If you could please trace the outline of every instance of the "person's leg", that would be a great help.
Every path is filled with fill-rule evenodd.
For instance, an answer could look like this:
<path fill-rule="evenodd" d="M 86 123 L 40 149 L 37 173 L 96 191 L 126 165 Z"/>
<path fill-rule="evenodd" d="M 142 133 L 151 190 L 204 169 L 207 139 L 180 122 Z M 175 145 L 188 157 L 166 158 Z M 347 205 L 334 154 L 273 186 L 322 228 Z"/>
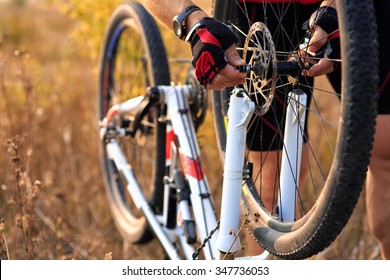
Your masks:
<path fill-rule="evenodd" d="M 281 156 L 280 151 L 260 152 L 251 151 L 249 154 L 248 160 L 253 163 L 253 179 L 258 192 L 261 197 L 262 201 L 268 209 L 275 208 L 277 201 L 277 192 L 275 195 L 275 190 L 274 186 L 278 184 L 279 172 L 278 168 L 276 163 Z M 252 256 L 261 254 L 264 250 L 250 235 L 251 234 L 246 230 L 246 248 L 245 252 L 247 256 Z"/>
<path fill-rule="evenodd" d="M 390 148 L 389 144 L 390 134 L 390 115 L 378 115 L 377 121 L 377 125 L 373 150 L 367 178 L 366 189 L 367 194 L 366 198 L 367 216 L 370 228 L 373 234 L 378 241 L 381 249 L 383 259 L 390 259 L 390 209 L 389 205 L 390 201 Z"/>
<path fill-rule="evenodd" d="M 283 145 L 279 138 L 280 130 L 283 126 L 283 119 L 287 102 L 285 98 L 291 89 L 290 87 L 279 87 L 276 93 L 272 106 L 273 108 L 261 118 L 259 118 L 252 124 L 247 136 L 247 145 L 250 150 L 248 161 L 253 162 L 253 179 L 262 201 L 268 209 L 275 210 L 278 199 L 277 187 L 279 184 L 280 166 L 278 167 L 277 162 L 280 162 L 282 155 L 281 150 Z M 311 14 L 318 8 L 318 4 L 303 5 L 296 3 L 290 3 L 287 5 L 284 3 L 272 4 L 246 3 L 241 2 L 242 7 L 236 10 L 235 21 L 235 25 L 239 26 L 241 30 L 248 30 L 250 26 L 247 17 L 241 12 L 246 11 L 251 11 L 250 18 L 250 22 L 260 21 L 265 23 L 273 36 L 276 50 L 280 52 L 287 51 L 293 51 L 301 43 L 300 40 L 305 36 L 305 32 L 302 28 L 303 23 L 310 18 Z M 262 247 L 246 232 L 246 255 L 258 255 L 263 251 Z M 241 32 L 236 32 L 240 40 L 239 46 L 243 46 L 245 39 Z M 277 79 L 280 84 L 289 84 L 286 77 Z M 306 77 L 302 83 L 311 85 L 314 81 L 310 78 Z M 286 59 L 285 55 L 277 58 L 281 60 Z M 306 174 L 305 167 L 300 174 Z M 308 104 L 310 101 L 311 96 L 308 96 Z M 261 175 L 258 176 L 261 167 Z"/>
<path fill-rule="evenodd" d="M 263 152 L 257 151 L 259 152 L 252 151 L 249 153 L 248 160 L 253 163 L 253 179 L 257 190 L 264 204 L 269 211 L 274 211 L 278 201 L 278 191 L 280 172 L 280 165 L 282 154 L 282 150 L 275 150 L 273 151 Z M 250 236 L 249 232 L 246 232 L 246 255 L 252 256 L 261 254 L 264 250 L 257 242 L 254 238 Z M 308 172 L 308 166 L 303 150 L 302 155 L 302 159 L 299 186 L 302 186 L 304 180 Z M 305 150 L 305 144 L 302 149 Z"/>
<path fill-rule="evenodd" d="M 377 118 L 377 123 L 373 150 L 366 181 L 366 206 L 368 223 L 373 234 L 378 241 L 380 246 L 383 259 L 390 259 L 390 209 L 389 205 L 390 201 L 390 147 L 389 143 L 390 137 L 390 54 L 389 56 L 390 41 L 387 30 L 390 23 L 389 13 L 390 11 L 390 2 L 384 1 L 376 0 L 375 5 L 378 25 L 380 64 L 380 80 L 378 110 L 379 114 Z"/>

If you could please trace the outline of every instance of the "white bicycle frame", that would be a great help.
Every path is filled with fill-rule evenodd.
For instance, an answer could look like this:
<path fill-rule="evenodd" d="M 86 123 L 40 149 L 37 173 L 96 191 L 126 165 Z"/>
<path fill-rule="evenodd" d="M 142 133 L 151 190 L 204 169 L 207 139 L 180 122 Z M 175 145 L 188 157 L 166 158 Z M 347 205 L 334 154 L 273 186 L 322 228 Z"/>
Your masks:
<path fill-rule="evenodd" d="M 181 220 L 187 220 L 194 219 L 198 238 L 201 242 L 207 240 L 202 252 L 206 260 L 218 259 L 223 255 L 236 253 L 241 248 L 238 236 L 240 217 L 240 201 L 243 176 L 246 134 L 247 126 L 255 108 L 254 104 L 242 89 L 235 89 L 230 99 L 228 130 L 222 193 L 220 226 L 209 239 L 210 234 L 216 227 L 218 221 L 206 176 L 202 167 L 199 148 L 188 102 L 191 86 L 182 86 L 159 86 L 160 100 L 167 105 L 167 144 L 170 151 L 167 161 L 170 171 L 180 168 L 183 172 L 189 186 L 190 200 L 192 211 L 187 201 L 179 201 L 177 208 Z M 172 230 L 165 227 L 167 213 L 165 211 L 162 216 L 156 216 L 143 195 L 142 191 L 133 173 L 133 169 L 127 162 L 117 141 L 113 137 L 106 146 L 108 155 L 115 163 L 118 169 L 127 181 L 127 189 L 137 206 L 145 216 L 150 226 L 168 255 L 172 259 L 182 259 L 173 243 L 178 241 L 186 259 L 191 259 L 196 250 L 187 243 L 183 228 L 178 225 Z M 302 142 L 296 134 L 304 126 L 306 95 L 292 93 L 287 111 L 285 143 L 290 143 L 291 147 L 284 146 L 289 152 L 283 152 L 283 157 L 279 203 L 282 220 L 288 221 L 293 219 L 290 213 L 294 214 L 296 195 L 295 182 L 299 176 L 300 156 L 298 161 L 290 162 L 289 158 L 296 158 L 291 152 L 301 154 Z M 134 111 L 142 101 L 142 97 L 137 97 L 115 106 L 115 113 L 122 114 Z M 169 193 L 169 188 L 176 188 L 167 180 L 165 194 Z M 268 253 L 250 258 L 264 259 Z M 106 131 L 102 127 L 101 136 Z M 168 200 L 167 196 L 164 200 L 165 206 Z"/>

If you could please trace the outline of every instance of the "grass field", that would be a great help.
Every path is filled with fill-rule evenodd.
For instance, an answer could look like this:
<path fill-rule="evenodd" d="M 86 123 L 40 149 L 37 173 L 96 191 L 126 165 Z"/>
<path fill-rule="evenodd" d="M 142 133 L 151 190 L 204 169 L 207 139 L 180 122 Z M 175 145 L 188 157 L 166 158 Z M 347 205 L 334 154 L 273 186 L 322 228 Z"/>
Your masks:
<path fill-rule="evenodd" d="M 0 2 L 0 193 L 0 259 L 164 259 L 164 254 L 156 241 L 142 247 L 124 243 L 116 230 L 107 205 L 98 155 L 98 148 L 96 110 L 97 58 L 86 55 L 82 42 L 72 35 L 79 26 L 79 22 L 71 18 L 56 6 L 49 6 L 38 1 L 28 4 L 23 1 Z M 379 259 L 379 251 L 368 231 L 364 210 L 364 200 L 362 199 L 346 229 L 329 249 L 315 257 L 321 259 Z M 212 128 L 212 117 L 210 112 L 200 132 L 199 137 L 209 181 L 218 196 L 222 176 Z M 184 44 L 181 48 L 184 56 L 189 56 L 188 48 Z M 172 35 L 164 32 L 164 38 L 167 43 Z M 169 54 L 174 52 L 173 46 L 167 46 Z M 181 77 L 181 73 L 177 73 L 174 78 Z M 207 8 L 206 0 L 201 3 Z"/>

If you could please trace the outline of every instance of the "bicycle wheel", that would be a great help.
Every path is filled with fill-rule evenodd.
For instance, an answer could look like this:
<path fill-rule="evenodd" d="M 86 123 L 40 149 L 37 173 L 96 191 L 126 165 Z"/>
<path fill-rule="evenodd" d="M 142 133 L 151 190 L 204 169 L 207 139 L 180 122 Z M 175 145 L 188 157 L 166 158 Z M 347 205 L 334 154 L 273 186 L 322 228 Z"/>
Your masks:
<path fill-rule="evenodd" d="M 164 47 L 159 31 L 152 17 L 140 4 L 130 3 L 118 7 L 111 16 L 105 35 L 103 46 L 100 57 L 99 90 L 99 120 L 103 119 L 111 106 L 135 97 L 144 95 L 148 86 L 161 85 L 169 85 L 170 81 L 169 70 Z M 165 125 L 158 121 L 162 109 L 154 105 L 141 121 L 141 127 L 134 136 L 117 137 L 120 146 L 145 196 L 153 208 L 155 212 L 161 212 L 163 201 L 163 177 L 165 173 Z M 127 242 L 145 243 L 153 237 L 148 229 L 146 220 L 135 206 L 126 189 L 127 184 L 121 174 L 117 169 L 113 161 L 109 159 L 105 146 L 107 142 L 103 141 L 101 155 L 106 183 L 109 204 L 118 229 Z M 121 127 L 127 127 L 132 119 L 125 116 L 115 120 L 115 125 Z"/>
<path fill-rule="evenodd" d="M 245 86 L 257 106 L 269 105 L 269 110 L 253 117 L 248 128 L 246 159 L 254 164 L 251 178 L 243 184 L 242 213 L 250 232 L 260 245 L 276 256 L 287 259 L 299 259 L 311 257 L 329 246 L 346 224 L 356 204 L 363 186 L 370 157 L 375 126 L 378 78 L 377 71 L 378 65 L 376 29 L 374 9 L 372 1 L 337 1 L 341 43 L 341 58 L 342 87 L 336 73 L 328 76 L 331 86 L 323 79 L 310 80 L 295 73 L 286 75 L 275 69 L 290 63 L 296 63 L 300 58 L 297 51 L 303 42 L 302 25 L 301 19 L 306 20 L 317 7 L 312 5 L 300 5 L 292 1 L 276 4 L 251 4 L 236 0 L 226 1 L 214 0 L 214 16 L 231 25 L 241 39 L 238 48 L 251 66 L 254 59 L 263 64 L 261 69 L 269 69 L 266 73 L 249 74 Z M 294 153 L 302 159 L 300 166 L 292 164 L 298 161 L 287 147 L 285 127 L 286 109 L 290 100 L 288 92 L 305 92 L 308 100 L 306 104 L 301 104 L 306 114 L 305 125 L 301 125 L 295 137 L 304 140 L 302 151 Z M 229 90 L 212 93 L 212 105 L 218 145 L 222 162 L 225 153 L 227 113 Z M 286 154 L 288 170 L 295 170 L 296 176 L 290 180 L 294 198 L 293 217 L 284 219 L 283 206 L 279 203 L 283 186 L 282 173 L 283 149 Z M 255 21 L 263 22 L 253 26 Z M 277 72 L 276 78 L 272 75 Z"/>

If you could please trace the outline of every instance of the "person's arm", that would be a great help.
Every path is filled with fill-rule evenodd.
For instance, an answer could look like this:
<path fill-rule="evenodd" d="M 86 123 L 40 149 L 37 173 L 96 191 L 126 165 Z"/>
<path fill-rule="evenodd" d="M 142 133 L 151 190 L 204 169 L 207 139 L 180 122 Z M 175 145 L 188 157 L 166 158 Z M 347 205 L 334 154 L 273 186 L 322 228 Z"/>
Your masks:
<path fill-rule="evenodd" d="M 184 22 L 187 30 L 191 30 L 194 24 L 203 20 L 203 24 L 202 31 L 195 31 L 190 42 L 191 44 L 193 55 L 192 65 L 194 66 L 196 76 L 202 85 L 209 89 L 220 90 L 225 87 L 230 87 L 241 84 L 245 82 L 245 74 L 238 71 L 235 67 L 246 63 L 240 57 L 236 49 L 236 35 L 222 23 L 208 17 L 207 13 L 201 10 L 197 10 L 189 15 Z M 194 5 L 193 1 L 185 0 L 145 0 L 141 2 L 149 12 L 165 26 L 172 31 L 172 19 L 188 7 Z"/>
<path fill-rule="evenodd" d="M 325 45 L 327 41 L 327 35 L 328 35 L 320 26 L 316 26 L 315 31 L 311 40 L 311 45 L 310 43 L 309 51 L 313 52 L 314 54 L 319 49 Z M 326 0 L 321 3 L 320 7 L 331 7 L 335 9 L 336 9 L 336 0 Z"/>
<path fill-rule="evenodd" d="M 172 31 L 172 19 L 178 14 L 184 10 L 187 6 L 196 5 L 192 1 L 188 0 L 145 0 L 141 2 L 150 13 L 156 18 L 166 27 Z M 188 16 L 185 23 L 188 30 L 197 22 L 208 16 L 204 11 L 200 10 L 194 12 Z"/>
<path fill-rule="evenodd" d="M 305 70 L 303 73 L 309 76 L 319 76 L 333 72 L 335 68 L 336 63 L 329 59 L 324 58 L 319 61 L 312 60 L 311 63 L 315 64 L 308 70 Z M 328 38 L 329 34 L 322 28 L 318 25 L 315 25 L 314 32 L 310 40 L 308 50 L 311 53 L 315 53 L 327 44 L 329 44 Z M 336 0 L 326 0 L 321 3 L 320 7 L 329 7 L 333 8 L 337 10 Z M 336 40 L 332 40 L 331 44 L 336 51 L 336 52 L 340 52 L 339 39 L 340 38 L 336 38 Z M 310 58 L 306 60 L 310 62 Z"/>
<path fill-rule="evenodd" d="M 323 0 L 320 6 L 329 6 L 335 8 L 336 8 L 336 2 L 338 1 L 334 0 L 325 0 L 324 2 Z"/>

